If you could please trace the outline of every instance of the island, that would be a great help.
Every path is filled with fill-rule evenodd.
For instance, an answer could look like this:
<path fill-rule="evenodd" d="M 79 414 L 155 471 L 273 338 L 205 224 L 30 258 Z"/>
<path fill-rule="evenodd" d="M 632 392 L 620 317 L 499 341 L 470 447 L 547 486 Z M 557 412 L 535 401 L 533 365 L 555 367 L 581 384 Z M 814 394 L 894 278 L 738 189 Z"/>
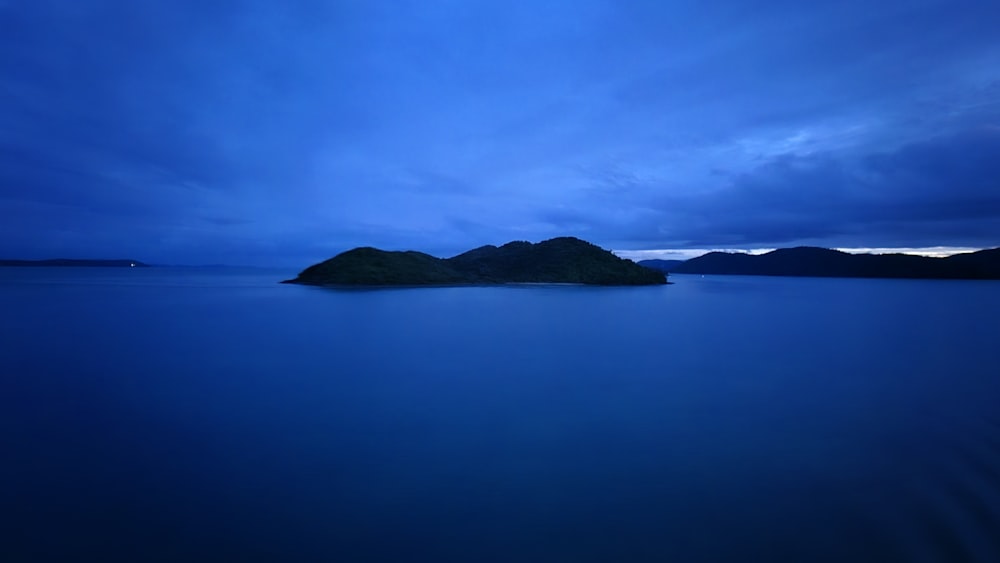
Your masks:
<path fill-rule="evenodd" d="M 588 242 L 572 237 L 560 237 L 537 243 L 515 241 L 500 246 L 486 245 L 446 259 L 415 251 L 386 251 L 369 247 L 356 248 L 304 269 L 296 278 L 282 283 L 324 286 L 408 286 L 487 285 L 525 283 L 554 284 L 577 284 L 617 286 L 658 285 L 667 283 L 666 274 L 641 266 Z"/>
<path fill-rule="evenodd" d="M 150 265 L 136 260 L 124 259 L 57 259 L 35 260 L 22 260 L 0 259 L 0 267 L 148 267 Z"/>
<path fill-rule="evenodd" d="M 974 279 L 991 280 L 1000 279 L 1000 248 L 964 253 L 941 258 L 896 253 L 890 254 L 852 254 L 827 248 L 807 247 L 782 248 L 758 256 L 741 253 L 712 252 L 671 267 L 670 273 L 693 274 L 749 275 L 829 277 L 950 279 Z"/>

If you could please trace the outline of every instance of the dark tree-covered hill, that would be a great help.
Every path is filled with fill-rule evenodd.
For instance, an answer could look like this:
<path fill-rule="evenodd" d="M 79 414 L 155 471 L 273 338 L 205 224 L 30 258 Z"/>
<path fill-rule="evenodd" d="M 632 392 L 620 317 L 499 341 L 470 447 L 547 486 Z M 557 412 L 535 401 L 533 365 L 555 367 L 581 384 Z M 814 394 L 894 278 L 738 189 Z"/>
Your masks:
<path fill-rule="evenodd" d="M 572 237 L 561 237 L 537 243 L 517 241 L 498 247 L 490 245 L 477 248 L 448 259 L 442 259 L 414 251 L 399 252 L 385 251 L 369 247 L 353 249 L 321 263 L 309 267 L 289 282 L 313 285 L 458 285 L 524 283 L 570 283 L 600 285 L 650 285 L 667 283 L 663 273 L 636 264 L 588 242 Z"/>

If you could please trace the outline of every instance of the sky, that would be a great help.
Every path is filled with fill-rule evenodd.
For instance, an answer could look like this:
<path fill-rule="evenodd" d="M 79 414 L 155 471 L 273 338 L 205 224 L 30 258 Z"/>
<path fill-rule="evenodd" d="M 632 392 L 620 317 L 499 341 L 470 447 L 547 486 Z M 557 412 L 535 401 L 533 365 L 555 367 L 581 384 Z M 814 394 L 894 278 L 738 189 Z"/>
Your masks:
<path fill-rule="evenodd" d="M 274 0 L 0 0 L 0 258 L 127 257 L 155 263 L 305 265 L 356 246 L 420 250 L 444 257 L 485 244 L 573 235 L 621 252 L 722 248 L 754 249 L 806 245 L 846 248 L 997 247 L 1000 239 L 1000 3 L 990 0 L 781 1 L 475 0 L 328 1 Z"/>

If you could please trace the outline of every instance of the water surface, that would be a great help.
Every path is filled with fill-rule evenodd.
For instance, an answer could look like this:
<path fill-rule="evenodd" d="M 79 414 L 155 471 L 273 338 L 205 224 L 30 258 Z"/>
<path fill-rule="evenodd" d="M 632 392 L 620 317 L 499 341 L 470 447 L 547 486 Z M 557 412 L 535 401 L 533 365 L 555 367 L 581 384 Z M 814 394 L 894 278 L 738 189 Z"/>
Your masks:
<path fill-rule="evenodd" d="M 276 284 L 294 273 L 261 270 L 0 268 L 0 425 L 3 429 L 0 501 L 8 518 L 0 560 L 203 561 L 822 561 L 1000 561 L 1000 322 L 1000 282 L 675 276 L 671 286 L 624 288 L 541 286 L 361 290 L 333 290 Z"/>

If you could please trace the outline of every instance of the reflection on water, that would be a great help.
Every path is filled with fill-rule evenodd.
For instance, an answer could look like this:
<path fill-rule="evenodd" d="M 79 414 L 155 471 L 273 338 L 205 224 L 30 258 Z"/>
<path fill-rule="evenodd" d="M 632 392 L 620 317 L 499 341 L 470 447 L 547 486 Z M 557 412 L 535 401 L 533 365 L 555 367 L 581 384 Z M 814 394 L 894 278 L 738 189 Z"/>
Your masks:
<path fill-rule="evenodd" d="M 537 287 L 343 291 L 276 284 L 293 272 L 200 270 L 52 271 L 0 271 L 0 423 L 6 429 L 2 501 L 15 522 L 0 552 L 2 560 L 188 561 L 984 561 L 1000 561 L 1000 428 L 997 336 L 1000 284 L 981 282 L 674 276 L 674 286 L 637 288 Z"/>

